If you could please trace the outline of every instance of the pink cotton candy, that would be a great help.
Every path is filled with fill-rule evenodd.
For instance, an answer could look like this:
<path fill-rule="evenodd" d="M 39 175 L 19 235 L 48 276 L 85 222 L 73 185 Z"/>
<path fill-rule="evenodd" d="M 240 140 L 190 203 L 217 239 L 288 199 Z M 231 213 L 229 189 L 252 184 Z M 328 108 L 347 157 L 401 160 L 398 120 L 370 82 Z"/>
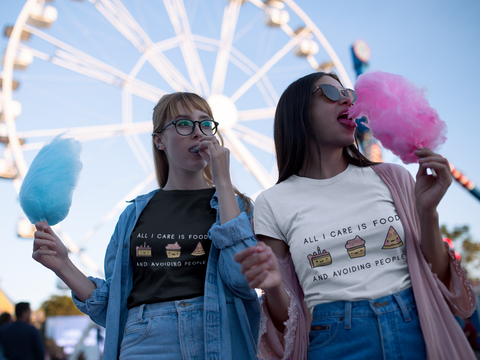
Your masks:
<path fill-rule="evenodd" d="M 431 108 L 425 94 L 425 89 L 421 89 L 403 76 L 377 71 L 360 75 L 354 87 L 358 97 L 357 102 L 350 108 L 349 115 L 355 119 L 365 115 L 369 121 L 368 125 L 372 131 L 374 137 L 380 141 L 384 147 L 390 150 L 406 164 L 418 162 L 418 158 L 413 154 L 417 147 L 427 147 L 434 150 L 445 142 L 447 129 L 445 122 L 440 119 L 436 110 Z"/>

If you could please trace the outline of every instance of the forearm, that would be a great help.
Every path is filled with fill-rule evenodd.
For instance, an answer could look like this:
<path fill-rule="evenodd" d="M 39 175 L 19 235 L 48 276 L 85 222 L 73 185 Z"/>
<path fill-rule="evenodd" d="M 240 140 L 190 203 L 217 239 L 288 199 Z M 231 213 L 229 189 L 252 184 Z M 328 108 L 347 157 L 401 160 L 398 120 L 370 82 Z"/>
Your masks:
<path fill-rule="evenodd" d="M 70 260 L 62 270 L 56 272 L 56 275 L 71 289 L 78 299 L 83 302 L 87 301 L 90 297 L 92 293 L 96 288 L 95 284 L 90 281 Z"/>
<path fill-rule="evenodd" d="M 450 269 L 450 261 L 447 252 L 443 243 L 443 238 L 440 231 L 437 211 L 429 211 L 421 212 L 420 210 L 419 214 L 421 231 L 421 248 L 427 262 L 432 265 L 432 270 L 445 285 L 449 287 L 451 278 Z"/>
<path fill-rule="evenodd" d="M 237 217 L 240 213 L 240 211 L 233 188 L 230 180 L 226 180 L 224 181 L 220 181 L 216 185 L 219 207 L 220 223 L 223 224 Z"/>
<path fill-rule="evenodd" d="M 290 299 L 282 282 L 280 286 L 266 290 L 266 301 L 270 316 L 275 327 L 279 331 L 283 333 L 285 328 L 284 322 L 288 321 L 288 308 L 290 305 Z"/>

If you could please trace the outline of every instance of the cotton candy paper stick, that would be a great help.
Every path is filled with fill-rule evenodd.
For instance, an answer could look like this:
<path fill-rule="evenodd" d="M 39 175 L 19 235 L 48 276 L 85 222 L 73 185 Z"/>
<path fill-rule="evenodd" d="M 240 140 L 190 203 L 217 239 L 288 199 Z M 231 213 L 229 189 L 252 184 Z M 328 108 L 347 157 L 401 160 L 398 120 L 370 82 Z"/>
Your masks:
<path fill-rule="evenodd" d="M 360 75 L 354 87 L 358 97 L 357 102 L 350 108 L 349 115 L 355 119 L 365 115 L 368 119 L 368 124 L 374 137 L 380 141 L 385 148 L 390 150 L 406 164 L 418 162 L 418 158 L 413 154 L 417 147 L 427 147 L 435 151 L 441 145 L 445 143 L 447 130 L 445 122 L 440 119 L 437 111 L 430 106 L 425 94 L 425 89 L 419 88 L 403 76 L 377 71 Z"/>
<path fill-rule="evenodd" d="M 46 220 L 51 227 L 63 220 L 68 214 L 72 201 L 73 192 L 78 180 L 82 165 L 80 158 L 81 144 L 76 140 L 59 135 L 52 140 L 52 142 L 43 147 L 34 159 L 22 183 L 19 195 L 19 199 L 21 207 L 31 223 Z"/>

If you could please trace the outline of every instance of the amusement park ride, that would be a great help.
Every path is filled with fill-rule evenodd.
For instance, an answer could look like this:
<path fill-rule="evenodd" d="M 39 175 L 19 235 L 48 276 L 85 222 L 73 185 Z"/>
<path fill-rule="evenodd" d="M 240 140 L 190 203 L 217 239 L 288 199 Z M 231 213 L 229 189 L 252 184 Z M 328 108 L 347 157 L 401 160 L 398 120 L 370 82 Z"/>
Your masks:
<path fill-rule="evenodd" d="M 95 239 L 106 223 L 115 219 L 125 206 L 125 202 L 146 190 L 155 180 L 153 164 L 149 150 L 145 148 L 152 129 L 150 111 L 162 95 L 176 91 L 193 91 L 205 97 L 211 105 L 222 136 L 235 161 L 232 165 L 232 179 L 243 188 L 249 188 L 252 196 L 275 183 L 275 163 L 271 127 L 278 95 L 293 79 L 312 71 L 335 71 L 347 88 L 353 86 L 344 67 L 326 38 L 304 11 L 292 0 L 258 0 L 200 1 L 166 0 L 154 4 L 130 2 L 130 6 L 119 0 L 69 0 L 58 2 L 43 0 L 27 0 L 14 24 L 5 26 L 4 35 L 10 39 L 3 60 L 3 71 L 0 77 L 0 148 L 0 177 L 11 180 L 17 193 L 31 161 L 40 148 L 58 134 L 66 132 L 83 144 L 86 161 L 74 203 L 81 209 L 83 236 L 69 236 L 74 232 L 63 225 L 56 228 L 72 255 L 91 271 L 102 275 L 102 270 L 84 250 L 85 243 Z M 365 154 L 377 161 L 381 160 L 381 148 L 365 131 L 362 141 Z M 452 175 L 480 200 L 480 194 L 474 184 L 452 167 Z M 19 220 L 18 235 L 31 238 L 32 226 L 25 218 Z M 369 61 L 364 47 L 357 45 L 355 52 L 361 66 Z M 18 72 L 32 73 L 21 81 L 13 79 Z M 254 44 L 250 41 L 253 36 L 259 40 Z M 259 47 L 266 47 L 260 57 Z M 81 94 L 86 100 L 77 101 Z"/>

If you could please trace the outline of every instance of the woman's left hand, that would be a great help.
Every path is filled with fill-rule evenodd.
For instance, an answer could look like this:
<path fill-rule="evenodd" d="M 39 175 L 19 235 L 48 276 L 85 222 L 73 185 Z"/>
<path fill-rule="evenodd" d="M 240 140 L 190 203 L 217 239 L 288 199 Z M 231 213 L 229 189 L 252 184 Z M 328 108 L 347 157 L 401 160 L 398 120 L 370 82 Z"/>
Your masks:
<path fill-rule="evenodd" d="M 436 211 L 437 206 L 445 194 L 452 181 L 452 178 L 449 164 L 447 159 L 427 148 L 418 148 L 414 153 L 419 159 L 419 168 L 416 177 L 416 182 L 415 191 L 417 211 L 422 212 Z M 433 170 L 436 175 L 427 175 L 427 168 Z"/>
<path fill-rule="evenodd" d="M 221 145 L 218 139 L 214 136 L 204 136 L 199 140 L 200 144 L 198 147 L 199 151 L 199 155 L 209 164 L 212 172 L 212 177 L 214 184 L 218 187 L 222 181 L 231 182 L 229 168 L 230 151 L 226 148 Z"/>

